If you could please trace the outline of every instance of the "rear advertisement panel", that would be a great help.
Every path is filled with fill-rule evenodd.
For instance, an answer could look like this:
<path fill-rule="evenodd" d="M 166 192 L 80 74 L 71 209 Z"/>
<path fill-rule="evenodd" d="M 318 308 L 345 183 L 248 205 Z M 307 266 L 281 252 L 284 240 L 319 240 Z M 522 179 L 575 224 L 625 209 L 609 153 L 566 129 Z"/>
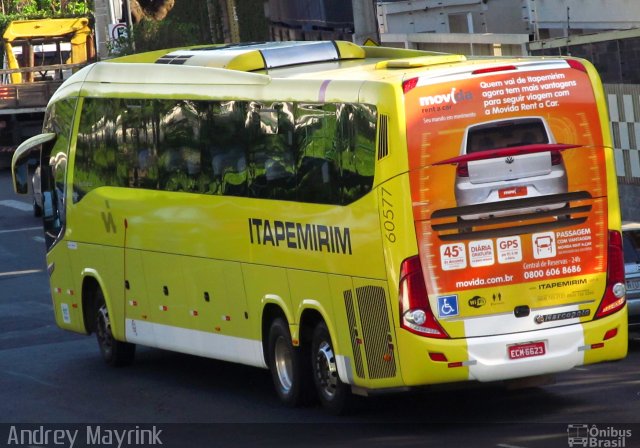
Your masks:
<path fill-rule="evenodd" d="M 510 328 L 477 330 L 479 335 L 541 328 L 592 319 L 605 287 L 607 231 L 606 173 L 601 124 L 591 82 L 582 66 L 559 60 L 485 69 L 444 77 L 418 78 L 416 86 L 405 94 L 412 199 L 420 253 L 429 295 L 434 311 L 452 337 L 472 336 L 458 323 L 466 318 L 484 315 L 510 314 L 514 319 Z M 569 306 L 571 312 L 544 314 L 535 323 L 533 318 L 517 319 L 518 308 L 526 315 L 533 310 Z"/>

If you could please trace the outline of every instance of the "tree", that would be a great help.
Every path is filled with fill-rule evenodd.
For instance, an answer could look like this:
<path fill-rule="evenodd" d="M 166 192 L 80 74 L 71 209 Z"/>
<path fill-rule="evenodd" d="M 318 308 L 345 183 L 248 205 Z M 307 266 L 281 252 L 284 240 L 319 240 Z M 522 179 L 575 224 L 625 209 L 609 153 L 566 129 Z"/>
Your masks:
<path fill-rule="evenodd" d="M 34 15 L 38 16 L 45 15 L 50 15 L 57 16 L 67 14 L 86 14 L 88 10 L 92 8 L 88 1 L 82 0 L 0 0 L 0 13 L 3 15 Z"/>
<path fill-rule="evenodd" d="M 175 0 L 130 0 L 131 14 L 134 23 L 138 23 L 144 20 L 150 20 L 159 21 L 163 20 L 175 5 Z"/>

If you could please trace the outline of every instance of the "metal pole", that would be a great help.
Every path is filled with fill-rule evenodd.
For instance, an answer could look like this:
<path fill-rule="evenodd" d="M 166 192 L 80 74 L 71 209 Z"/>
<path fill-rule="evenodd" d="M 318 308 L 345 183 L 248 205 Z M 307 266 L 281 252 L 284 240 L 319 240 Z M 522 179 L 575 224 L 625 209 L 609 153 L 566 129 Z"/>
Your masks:
<path fill-rule="evenodd" d="M 354 32 L 353 39 L 355 43 L 360 44 L 364 43 L 367 39 L 371 39 L 380 44 L 380 36 L 379 34 L 375 0 L 352 0 L 352 6 L 354 22 Z"/>
<path fill-rule="evenodd" d="M 127 16 L 128 32 L 129 36 L 128 37 L 130 41 L 133 52 L 135 52 L 135 40 L 134 38 L 133 27 L 131 9 L 130 0 L 125 0 L 127 9 Z"/>
<path fill-rule="evenodd" d="M 570 8 L 571 7 L 567 6 L 567 28 L 566 49 L 566 55 L 569 56 L 571 55 L 570 48 L 570 35 L 571 31 L 570 24 Z"/>

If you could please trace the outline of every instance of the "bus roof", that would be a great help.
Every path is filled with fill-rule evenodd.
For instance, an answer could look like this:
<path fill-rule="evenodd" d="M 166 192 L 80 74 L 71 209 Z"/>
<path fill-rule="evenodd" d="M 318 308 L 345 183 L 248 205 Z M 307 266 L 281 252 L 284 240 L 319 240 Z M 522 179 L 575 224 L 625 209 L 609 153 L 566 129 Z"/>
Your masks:
<path fill-rule="evenodd" d="M 415 77 L 430 78 L 436 81 L 482 69 L 492 70 L 498 67 L 524 64 L 546 66 L 563 58 L 554 57 L 546 58 L 508 57 L 467 57 L 463 55 L 384 47 L 367 47 L 344 41 L 296 41 L 243 44 L 200 46 L 159 50 L 120 57 L 97 63 L 73 75 L 55 95 L 55 99 L 72 94 L 80 89 L 84 95 L 128 95 L 135 97 L 183 95 L 209 97 L 235 97 L 239 93 L 224 90 L 224 86 L 253 86 L 258 90 L 262 86 L 278 84 L 279 92 L 276 96 L 303 99 L 322 97 L 327 101 L 339 98 L 343 101 L 359 101 L 366 97 L 358 95 L 364 83 L 371 82 L 399 86 L 405 81 Z M 257 90 L 242 89 L 243 95 L 260 95 Z M 327 90 L 327 81 L 340 81 Z M 206 86 L 217 88 L 204 91 L 197 86 Z M 157 85 L 172 86 L 158 90 Z M 295 80 L 297 84 L 286 84 Z"/>
<path fill-rule="evenodd" d="M 467 58 L 461 55 L 412 50 L 377 47 L 362 47 L 348 41 L 290 41 L 241 44 L 204 46 L 155 51 L 127 56 L 110 60 L 111 63 L 142 63 L 216 68 L 236 71 L 268 74 L 273 77 L 292 77 L 299 73 L 313 78 L 314 73 L 326 73 L 342 68 L 368 67 L 372 70 L 394 69 L 424 67 L 463 61 Z"/>

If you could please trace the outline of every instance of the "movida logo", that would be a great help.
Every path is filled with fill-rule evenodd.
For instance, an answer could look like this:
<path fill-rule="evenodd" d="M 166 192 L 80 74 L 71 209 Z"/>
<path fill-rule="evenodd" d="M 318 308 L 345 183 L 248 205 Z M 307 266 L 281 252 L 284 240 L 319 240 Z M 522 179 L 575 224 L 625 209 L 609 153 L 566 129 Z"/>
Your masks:
<path fill-rule="evenodd" d="M 426 106 L 430 106 L 446 104 L 450 103 L 455 104 L 459 102 L 467 100 L 471 100 L 473 96 L 471 92 L 466 92 L 463 90 L 456 91 L 454 86 L 449 93 L 426 96 L 419 98 L 420 106 L 424 107 Z"/>

